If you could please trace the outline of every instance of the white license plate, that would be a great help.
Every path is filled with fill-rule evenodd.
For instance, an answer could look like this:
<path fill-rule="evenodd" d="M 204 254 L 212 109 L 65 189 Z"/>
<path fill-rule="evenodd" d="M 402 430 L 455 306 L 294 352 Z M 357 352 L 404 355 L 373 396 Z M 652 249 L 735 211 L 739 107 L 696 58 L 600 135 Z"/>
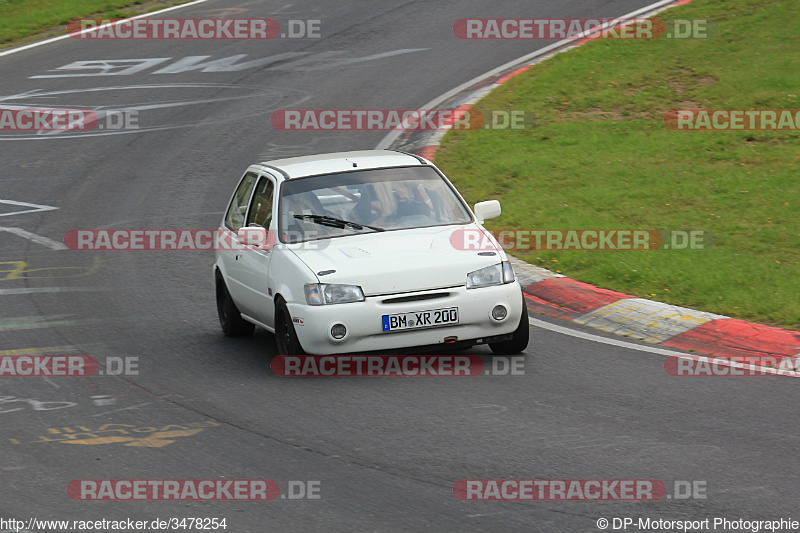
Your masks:
<path fill-rule="evenodd" d="M 457 307 L 406 313 L 387 315 L 382 315 L 382 327 L 384 332 L 431 327 L 454 324 L 458 323 L 459 320 Z"/>

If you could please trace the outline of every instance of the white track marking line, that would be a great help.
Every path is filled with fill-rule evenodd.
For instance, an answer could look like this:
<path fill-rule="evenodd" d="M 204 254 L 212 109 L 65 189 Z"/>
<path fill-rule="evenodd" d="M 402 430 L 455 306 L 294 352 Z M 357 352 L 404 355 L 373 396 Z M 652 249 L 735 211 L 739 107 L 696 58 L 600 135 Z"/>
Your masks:
<path fill-rule="evenodd" d="M 135 410 L 145 406 L 151 405 L 154 402 L 145 403 L 123 408 L 113 410 L 91 415 L 91 417 L 98 417 L 106 415 L 120 412 L 130 410 Z"/>
<path fill-rule="evenodd" d="M 11 227 L 0 227 L 0 231 L 3 231 L 14 234 L 27 239 L 38 244 L 45 246 L 53 250 L 68 250 L 67 246 L 62 243 L 43 236 L 38 235 L 19 228 Z"/>
<path fill-rule="evenodd" d="M 0 57 L 8 55 L 26 50 L 47 44 L 72 37 L 69 33 L 67 34 L 11 49 L 0 53 Z M 150 17 L 174 10 L 183 8 L 207 2 L 209 0 L 195 0 L 195 1 L 167 8 L 157 11 L 146 13 L 125 19 L 126 20 L 132 20 Z M 93 28 L 88 28 L 80 32 L 81 35 L 89 31 L 94 31 L 112 25 L 110 24 L 106 24 Z"/>
<path fill-rule="evenodd" d="M 468 81 L 435 98 L 419 109 L 437 109 L 441 103 L 457 94 L 466 90 L 475 85 L 516 66 L 526 63 L 551 51 L 577 41 L 585 32 L 562 40 L 506 63 Z M 654 3 L 617 18 L 613 20 L 633 18 L 644 13 L 655 10 L 665 5 L 672 3 L 676 0 L 660 0 Z M 397 130 L 390 133 L 384 137 L 376 147 L 376 149 L 386 149 L 405 132 L 401 130 Z"/>
<path fill-rule="evenodd" d="M 662 355 L 677 357 L 698 357 L 687 353 L 660 348 L 646 346 L 624 341 L 605 337 L 553 324 L 533 318 L 529 318 L 529 323 L 534 326 L 567 335 L 592 341 L 640 351 L 645 351 Z"/>
<path fill-rule="evenodd" d="M 55 210 L 59 208 L 55 207 L 35 204 L 24 202 L 9 200 L 0 199 L 0 203 L 25 207 L 30 207 L 34 209 L 22 211 L 17 211 L 9 213 L 0 213 L 0 216 L 7 216 L 16 215 L 24 213 Z"/>
<path fill-rule="evenodd" d="M 4 318 L 0 318 L 0 332 L 7 331 L 15 331 L 50 328 L 66 326 L 79 326 L 92 325 L 100 323 L 100 319 L 72 319 L 66 318 L 72 315 L 63 314 L 61 315 L 48 315 L 26 316 Z"/>
<path fill-rule="evenodd" d="M 653 353 L 670 357 L 712 362 L 716 365 L 753 370 L 756 370 L 765 374 L 780 375 L 792 377 L 800 377 L 800 373 L 788 370 L 778 370 L 725 359 L 702 356 L 660 348 L 645 346 L 615 339 L 600 336 L 572 329 L 529 317 L 529 323 L 533 326 L 578 338 L 634 350 Z"/>

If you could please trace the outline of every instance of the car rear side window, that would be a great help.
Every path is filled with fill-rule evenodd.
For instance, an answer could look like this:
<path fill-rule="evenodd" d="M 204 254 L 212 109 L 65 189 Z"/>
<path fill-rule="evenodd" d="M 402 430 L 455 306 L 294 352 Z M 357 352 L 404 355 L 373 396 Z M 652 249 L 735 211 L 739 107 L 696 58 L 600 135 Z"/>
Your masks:
<path fill-rule="evenodd" d="M 274 187 L 272 180 L 266 177 L 262 177 L 257 185 L 253 198 L 247 221 L 247 226 L 254 224 L 269 229 L 272 218 L 272 214 Z"/>
<path fill-rule="evenodd" d="M 258 176 L 252 173 L 247 173 L 238 186 L 225 217 L 225 224 L 230 230 L 237 231 L 243 226 L 247 212 L 247 208 Z"/>

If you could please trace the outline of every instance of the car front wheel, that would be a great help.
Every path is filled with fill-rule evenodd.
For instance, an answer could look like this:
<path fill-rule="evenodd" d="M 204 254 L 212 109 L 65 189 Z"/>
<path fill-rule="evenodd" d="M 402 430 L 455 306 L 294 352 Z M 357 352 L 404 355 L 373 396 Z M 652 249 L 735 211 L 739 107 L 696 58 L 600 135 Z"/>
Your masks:
<path fill-rule="evenodd" d="M 525 299 L 523 295 L 522 300 L 522 312 L 518 326 L 510 340 L 493 343 L 488 344 L 493 353 L 499 355 L 512 355 L 520 353 L 527 347 L 529 339 L 529 321 Z"/>
<path fill-rule="evenodd" d="M 239 337 L 252 335 L 255 329 L 255 325 L 243 319 L 230 294 L 222 278 L 218 277 L 216 281 L 216 301 L 220 326 L 225 336 L 232 337 Z"/>
<path fill-rule="evenodd" d="M 304 355 L 305 353 L 298 339 L 290 313 L 284 301 L 282 299 L 277 303 L 275 317 L 275 330 L 276 346 L 278 355 Z"/>

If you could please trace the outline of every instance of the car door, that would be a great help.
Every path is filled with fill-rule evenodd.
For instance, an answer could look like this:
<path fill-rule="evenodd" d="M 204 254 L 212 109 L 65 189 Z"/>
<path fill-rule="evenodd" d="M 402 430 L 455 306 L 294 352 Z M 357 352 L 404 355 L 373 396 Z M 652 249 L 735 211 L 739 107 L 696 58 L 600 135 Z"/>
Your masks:
<path fill-rule="evenodd" d="M 240 311 L 267 326 L 272 327 L 274 318 L 274 304 L 272 291 L 268 288 L 268 271 L 273 249 L 261 249 L 254 247 L 249 247 L 241 251 L 238 260 L 244 294 Z M 273 177 L 268 174 L 264 174 L 259 177 L 247 214 L 246 227 L 261 227 L 268 230 L 268 241 L 274 243 L 275 230 L 273 223 L 274 200 L 276 183 Z"/>
<path fill-rule="evenodd" d="M 232 198 L 223 221 L 220 231 L 224 234 L 222 240 L 223 244 L 217 249 L 217 255 L 224 269 L 227 288 L 236 305 L 242 312 L 241 306 L 247 294 L 243 281 L 244 271 L 241 267 L 240 258 L 241 250 L 236 249 L 238 244 L 237 231 L 246 224 L 247 211 L 258 179 L 258 174 L 249 170 L 242 178 Z"/>

